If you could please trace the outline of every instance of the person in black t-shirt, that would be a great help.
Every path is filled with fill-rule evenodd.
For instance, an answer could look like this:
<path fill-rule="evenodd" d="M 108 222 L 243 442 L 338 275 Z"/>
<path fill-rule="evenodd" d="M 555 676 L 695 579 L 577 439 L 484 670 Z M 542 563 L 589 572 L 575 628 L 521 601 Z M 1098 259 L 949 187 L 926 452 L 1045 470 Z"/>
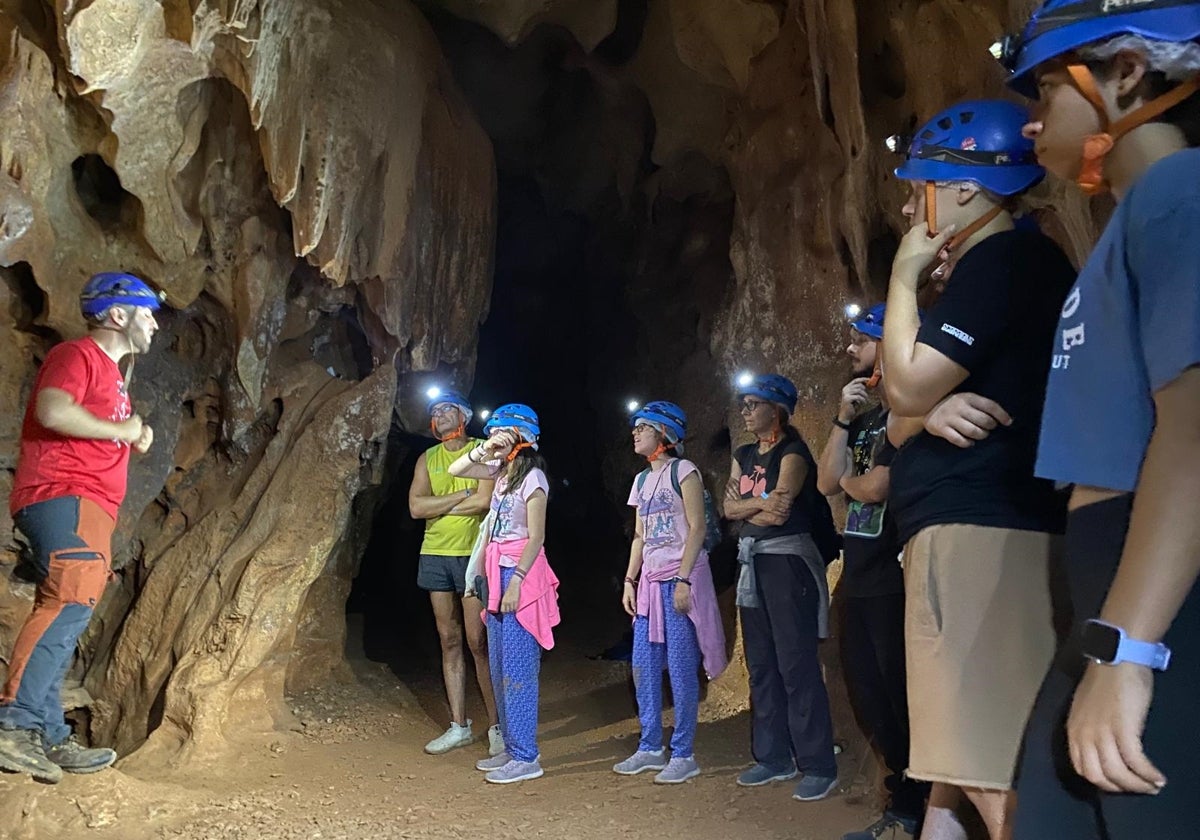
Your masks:
<path fill-rule="evenodd" d="M 842 663 L 849 694 L 859 722 L 890 772 L 884 783 L 890 797 L 882 817 L 864 831 L 847 834 L 842 840 L 870 840 L 897 826 L 917 836 L 929 785 L 904 778 L 910 755 L 905 671 L 903 574 L 898 559 L 900 545 L 894 520 L 888 509 L 890 459 L 895 451 L 886 440 L 888 406 L 885 391 L 878 389 L 879 403 L 871 401 L 870 388 L 879 384 L 875 377 L 886 308 L 880 303 L 850 325 L 851 340 L 847 349 L 854 378 L 845 386 L 833 429 L 819 461 L 817 488 L 826 496 L 848 495 L 848 512 L 844 538 L 843 571 L 838 585 Z"/>
<path fill-rule="evenodd" d="M 963 102 L 942 112 L 919 131 L 897 176 L 914 183 L 904 212 L 912 222 L 893 263 L 883 347 L 886 392 L 895 414 L 921 419 L 953 392 L 968 391 L 1004 406 L 1013 420 L 965 449 L 923 430 L 904 444 L 892 462 L 890 503 L 905 549 L 907 670 L 911 736 L 910 776 L 935 782 L 925 830 L 941 830 L 941 821 L 955 819 L 947 807 L 962 789 L 980 812 L 993 840 L 1006 836 L 1015 763 L 1026 720 L 1056 644 L 1049 583 L 1051 559 L 1057 551 L 1065 509 L 1051 485 L 1031 475 L 1057 315 L 1075 275 L 1062 251 L 1042 233 L 1016 227 L 1011 214 L 1012 198 L 1040 181 L 1045 172 L 1034 162 L 1032 144 L 1021 136 L 1028 112 L 1006 101 Z M 921 325 L 917 316 L 917 288 L 934 265 L 933 275 L 945 288 Z"/>
<path fill-rule="evenodd" d="M 739 398 L 746 428 L 757 440 L 735 450 L 723 508 L 726 518 L 743 521 L 739 542 L 740 575 L 737 588 L 752 707 L 752 751 L 756 764 L 738 776 L 739 786 L 758 786 L 803 775 L 792 796 L 800 801 L 824 799 L 838 783 L 829 702 L 818 658 L 818 640 L 828 635 L 828 598 L 824 561 L 811 535 L 813 499 L 817 499 L 816 465 L 810 450 L 788 420 L 798 401 L 795 385 L 783 376 L 771 374 L 740 383 Z"/>

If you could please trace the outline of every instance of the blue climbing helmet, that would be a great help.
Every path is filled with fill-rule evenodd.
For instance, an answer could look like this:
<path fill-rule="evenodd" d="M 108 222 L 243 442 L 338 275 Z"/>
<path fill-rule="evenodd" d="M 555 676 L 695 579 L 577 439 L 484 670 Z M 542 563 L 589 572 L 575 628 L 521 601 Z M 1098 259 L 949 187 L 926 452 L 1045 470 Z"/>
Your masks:
<path fill-rule="evenodd" d="M 959 103 L 937 114 L 918 130 L 908 147 L 905 161 L 893 173 L 902 180 L 932 182 L 969 181 L 1001 196 L 1012 196 L 1029 189 L 1044 179 L 1045 171 L 1036 161 L 1033 142 L 1022 136 L 1022 129 L 1031 118 L 1024 107 L 1002 100 L 972 100 Z M 888 147 L 899 151 L 898 138 L 890 138 Z"/>
<path fill-rule="evenodd" d="M 883 328 L 886 308 L 884 303 L 880 303 L 873 306 L 862 316 L 850 322 L 851 328 L 877 341 L 883 340 Z"/>
<path fill-rule="evenodd" d="M 485 434 L 490 435 L 495 429 L 515 429 L 527 443 L 535 444 L 540 433 L 540 428 L 538 416 L 532 408 L 523 404 L 511 403 L 500 406 L 489 417 L 484 427 Z"/>
<path fill-rule="evenodd" d="M 426 411 L 431 414 L 438 405 L 448 404 L 459 408 L 468 423 L 473 416 L 473 412 L 470 402 L 466 396 L 457 390 L 434 387 L 427 391 Z"/>
<path fill-rule="evenodd" d="M 80 294 L 80 309 L 84 319 L 93 320 L 100 317 L 112 306 L 121 304 L 145 307 L 153 311 L 159 310 L 165 298 L 165 293 L 157 292 L 141 279 L 133 275 L 120 272 L 103 272 L 94 275 L 86 282 Z"/>
<path fill-rule="evenodd" d="M 1189 0 L 1047 0 L 1033 14 L 1020 35 L 1007 35 L 992 46 L 992 53 L 1012 74 L 1007 82 L 1014 90 L 1030 98 L 1038 99 L 1038 91 L 1033 71 L 1039 65 L 1088 44 L 1124 34 L 1138 35 L 1153 40 L 1180 42 L 1200 39 L 1200 1 Z"/>
<path fill-rule="evenodd" d="M 677 405 L 668 401 L 652 401 L 634 411 L 629 418 L 631 427 L 636 426 L 640 423 L 647 423 L 658 429 L 666 438 L 668 443 L 675 444 L 679 442 L 686 436 L 687 420 L 686 413 Z"/>
<path fill-rule="evenodd" d="M 776 374 L 761 374 L 751 378 L 748 384 L 740 385 L 737 394 L 739 398 L 745 396 L 752 396 L 760 398 L 785 408 L 789 415 L 794 413 L 798 398 L 798 391 L 793 382 L 784 376 Z"/>
<path fill-rule="evenodd" d="M 1026 96 L 1038 98 L 1035 70 L 1038 66 L 1051 59 L 1066 58 L 1065 68 L 1076 88 L 1092 105 L 1099 118 L 1101 132 L 1084 137 L 1081 152 L 1081 165 L 1075 181 L 1087 195 L 1096 195 L 1109 188 L 1104 173 L 1104 161 L 1120 138 L 1133 129 L 1152 120 L 1200 91 L 1200 74 L 1194 75 L 1110 124 L 1108 108 L 1100 93 L 1092 70 L 1081 56 L 1070 57 L 1078 48 L 1124 35 L 1138 36 L 1153 41 L 1184 43 L 1200 39 L 1200 3 L 1195 0 L 1049 0 L 1036 10 L 1020 36 L 1006 36 L 992 46 L 992 54 L 1012 72 L 1008 85 Z"/>

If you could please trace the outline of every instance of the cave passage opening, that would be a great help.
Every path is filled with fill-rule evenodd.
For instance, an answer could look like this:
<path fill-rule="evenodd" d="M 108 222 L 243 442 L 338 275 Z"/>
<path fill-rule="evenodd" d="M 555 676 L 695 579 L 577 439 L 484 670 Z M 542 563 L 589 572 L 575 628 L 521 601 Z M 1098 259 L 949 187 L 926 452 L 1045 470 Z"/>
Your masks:
<path fill-rule="evenodd" d="M 631 450 L 626 402 L 630 399 L 673 398 L 707 418 L 700 441 L 687 454 L 711 461 L 702 466 L 728 469 L 728 439 L 721 408 L 700 404 L 720 379 L 708 346 L 712 323 L 734 279 L 728 256 L 734 199 L 723 167 L 688 156 L 664 166 L 653 161 L 654 123 L 645 95 L 632 84 L 613 84 L 619 66 L 632 58 L 645 16 L 645 3 L 625 3 L 614 35 L 588 54 L 562 29 L 542 25 L 511 49 L 487 30 L 435 10 L 426 10 L 458 83 L 493 144 L 497 173 L 497 220 L 493 288 L 488 318 L 480 328 L 477 360 L 469 393 L 478 416 L 469 431 L 480 434 L 479 411 L 508 402 L 525 402 L 539 412 L 551 490 L 547 519 L 547 553 L 562 583 L 560 644 L 592 656 L 622 642 L 630 623 L 619 604 L 633 523 L 626 502 L 632 478 L 644 465 Z M 423 429 L 393 431 L 388 486 L 348 602 L 348 650 L 387 664 L 409 684 L 440 680 L 440 652 L 429 596 L 415 585 L 423 525 L 408 514 L 407 496 L 417 456 L 435 442 Z"/>

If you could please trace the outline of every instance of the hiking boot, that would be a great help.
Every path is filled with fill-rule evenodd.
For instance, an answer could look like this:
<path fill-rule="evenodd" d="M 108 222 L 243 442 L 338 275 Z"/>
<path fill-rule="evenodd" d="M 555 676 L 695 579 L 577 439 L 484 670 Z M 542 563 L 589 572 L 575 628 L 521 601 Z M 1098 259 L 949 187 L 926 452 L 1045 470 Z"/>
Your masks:
<path fill-rule="evenodd" d="M 851 832 L 843 835 L 842 840 L 877 840 L 890 831 L 893 839 L 897 829 L 909 835 L 915 835 L 916 827 L 916 819 L 904 818 L 886 812 L 879 820 L 862 830 Z"/>
<path fill-rule="evenodd" d="M 453 721 L 445 733 L 426 744 L 424 748 L 425 752 L 432 755 L 439 755 L 470 744 L 475 740 L 471 728 L 471 722 L 469 718 L 464 726 Z"/>
<path fill-rule="evenodd" d="M 759 763 L 741 773 L 736 779 L 738 786 L 749 787 L 762 786 L 773 782 L 790 780 L 797 775 L 797 770 L 794 765 L 784 768 L 775 768 Z"/>
<path fill-rule="evenodd" d="M 503 767 L 512 760 L 512 756 L 505 749 L 500 753 L 491 757 L 477 761 L 475 766 L 478 771 L 491 771 L 499 769 Z"/>
<path fill-rule="evenodd" d="M 613 772 L 622 775 L 636 775 L 644 771 L 653 770 L 662 770 L 669 765 L 662 749 L 656 752 L 652 751 L 638 750 L 631 756 L 613 766 Z"/>
<path fill-rule="evenodd" d="M 701 771 L 694 757 L 681 758 L 673 756 L 665 768 L 653 778 L 655 784 L 680 784 L 699 775 Z"/>
<path fill-rule="evenodd" d="M 106 768 L 113 764 L 117 758 L 116 752 L 108 748 L 86 748 L 76 740 L 75 736 L 71 735 L 61 744 L 46 748 L 45 753 L 48 759 L 68 773 L 85 774 L 97 772 Z"/>
<path fill-rule="evenodd" d="M 502 767 L 485 774 L 485 781 L 494 784 L 507 784 L 540 778 L 544 773 L 538 761 L 526 762 L 513 759 Z"/>
<path fill-rule="evenodd" d="M 805 774 L 794 790 L 793 798 L 800 801 L 816 801 L 826 798 L 836 787 L 838 779 L 836 775 L 828 777 L 811 774 Z"/>
<path fill-rule="evenodd" d="M 489 746 L 489 755 L 494 758 L 505 752 L 505 745 L 502 733 L 498 723 L 489 728 L 488 732 Z"/>
<path fill-rule="evenodd" d="M 58 783 L 62 777 L 62 768 L 48 758 L 43 747 L 41 733 L 32 730 L 16 729 L 0 729 L 0 769 L 16 773 L 27 773 L 36 779 L 51 783 Z"/>

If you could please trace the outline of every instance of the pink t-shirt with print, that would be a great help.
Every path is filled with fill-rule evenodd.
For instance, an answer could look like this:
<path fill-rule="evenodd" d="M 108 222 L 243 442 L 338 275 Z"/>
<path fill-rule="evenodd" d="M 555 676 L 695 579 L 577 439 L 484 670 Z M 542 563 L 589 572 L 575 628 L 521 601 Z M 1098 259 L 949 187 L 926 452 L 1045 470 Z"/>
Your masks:
<path fill-rule="evenodd" d="M 539 489 L 548 494 L 548 481 L 543 471 L 535 468 L 528 473 L 520 486 L 511 493 L 506 493 L 508 479 L 501 477 L 496 481 L 491 502 L 491 509 L 495 517 L 491 532 L 491 541 L 500 543 L 508 541 L 528 539 L 529 535 L 528 529 L 527 506 L 528 499 Z M 501 555 L 500 566 L 516 566 L 519 558 Z"/>
<path fill-rule="evenodd" d="M 643 527 L 643 565 L 648 570 L 658 570 L 681 562 L 689 529 L 683 499 L 675 490 L 671 477 L 671 465 L 669 461 L 665 466 L 647 475 L 639 492 L 638 479 L 634 480 L 627 504 L 634 507 Z M 686 478 L 697 471 L 696 464 L 680 458 L 677 468 L 677 476 L 681 487 Z"/>

